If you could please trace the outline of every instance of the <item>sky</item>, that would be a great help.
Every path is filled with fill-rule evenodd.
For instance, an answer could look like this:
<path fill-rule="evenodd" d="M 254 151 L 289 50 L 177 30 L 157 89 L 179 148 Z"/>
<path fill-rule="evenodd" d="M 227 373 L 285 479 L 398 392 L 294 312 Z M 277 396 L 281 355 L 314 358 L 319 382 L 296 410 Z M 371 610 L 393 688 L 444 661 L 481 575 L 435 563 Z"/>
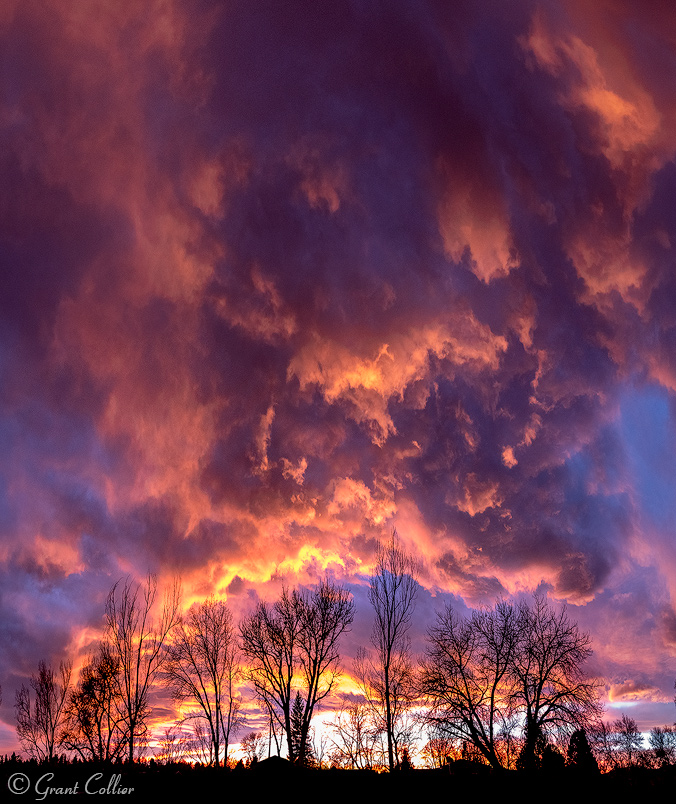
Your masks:
<path fill-rule="evenodd" d="M 588 670 L 601 678 L 609 718 L 626 711 L 645 729 L 676 720 L 676 268 L 676 12 L 670 0 L 572 0 L 487 3 L 476 0 L 226 0 L 0 0 L 0 686 L 0 752 L 15 749 L 13 696 L 41 661 L 83 660 L 101 634 L 105 596 L 119 578 L 181 577 L 185 604 L 218 594 L 239 617 L 289 584 L 311 585 L 326 574 L 352 591 L 358 614 L 342 646 L 345 668 L 370 635 L 371 617 L 366 593 L 377 541 L 395 529 L 421 565 L 412 645 L 420 651 L 435 612 L 450 602 L 460 611 L 544 591 L 592 636 L 594 653 Z"/>

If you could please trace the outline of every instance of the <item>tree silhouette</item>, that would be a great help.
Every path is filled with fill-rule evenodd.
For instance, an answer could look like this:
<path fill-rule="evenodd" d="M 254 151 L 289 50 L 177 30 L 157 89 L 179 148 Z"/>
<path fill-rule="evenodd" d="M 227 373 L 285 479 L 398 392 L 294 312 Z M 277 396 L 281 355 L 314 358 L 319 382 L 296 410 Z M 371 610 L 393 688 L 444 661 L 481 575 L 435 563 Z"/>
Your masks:
<path fill-rule="evenodd" d="M 202 718 L 196 718 L 191 721 L 192 727 L 192 736 L 186 740 L 191 755 L 199 764 L 210 765 L 214 764 L 214 750 L 211 732 L 206 721 Z"/>
<path fill-rule="evenodd" d="M 355 769 L 374 769 L 377 763 L 376 756 L 383 752 L 378 747 L 381 732 L 373 726 L 372 713 L 367 703 L 356 701 L 350 701 L 344 695 L 342 705 L 331 725 L 332 733 L 332 746 L 331 755 L 333 763 L 340 767 Z"/>
<path fill-rule="evenodd" d="M 304 708 L 302 699 L 298 691 L 295 696 L 291 712 L 291 720 L 292 740 L 295 756 L 300 756 L 301 748 L 301 740 L 303 721 L 303 710 Z"/>
<path fill-rule="evenodd" d="M 305 702 L 301 696 L 297 691 L 294 701 L 291 712 L 292 741 L 294 746 L 294 754 L 298 761 L 302 756 L 304 765 L 316 765 L 317 761 L 310 739 L 310 732 L 306 734 L 304 747 L 303 743 Z"/>
<path fill-rule="evenodd" d="M 426 654 L 421 664 L 419 681 L 420 691 L 427 703 L 426 722 L 435 729 L 436 735 L 455 740 L 466 740 L 473 744 L 485 760 L 494 768 L 501 768 L 502 764 L 498 751 L 498 739 L 512 713 L 512 671 L 518 640 L 517 613 L 511 605 L 501 602 L 492 610 L 475 611 L 468 619 L 460 619 L 449 605 L 437 618 L 437 624 L 429 630 Z"/>
<path fill-rule="evenodd" d="M 119 686 L 120 705 L 128 736 L 127 747 L 127 758 L 130 763 L 134 761 L 138 740 L 146 734 L 149 709 L 148 699 L 150 688 L 166 659 L 166 646 L 168 635 L 177 623 L 180 594 L 179 583 L 175 582 L 165 595 L 159 620 L 156 624 L 151 614 L 157 593 L 157 577 L 149 574 L 145 584 L 133 584 L 128 578 L 120 589 L 119 581 L 111 588 L 105 607 L 106 624 L 105 637 L 110 646 L 110 652 L 120 667 Z"/>
<path fill-rule="evenodd" d="M 538 767 L 546 746 L 548 732 L 579 728 L 599 719 L 598 683 L 584 675 L 583 664 L 591 653 L 589 636 L 582 633 L 568 618 L 565 607 L 558 613 L 541 597 L 536 596 L 532 604 L 524 602 L 516 607 L 501 601 L 491 610 L 474 611 L 469 618 L 460 619 L 449 606 L 428 633 L 428 647 L 420 671 L 420 690 L 427 702 L 426 722 L 447 737 L 469 741 L 493 768 L 503 767 L 509 759 L 503 755 L 515 722 L 523 721 L 524 739 L 517 763 L 522 768 Z"/>
<path fill-rule="evenodd" d="M 578 771 L 587 774 L 599 772 L 598 763 L 594 756 L 584 729 L 578 729 L 571 734 L 567 751 L 567 765 Z"/>
<path fill-rule="evenodd" d="M 242 651 L 250 661 L 248 676 L 254 685 L 257 693 L 280 724 L 286 736 L 289 759 L 293 760 L 294 754 L 291 736 L 291 705 L 298 636 L 301 626 L 298 615 L 297 592 L 290 593 L 285 587 L 279 600 L 271 606 L 264 602 L 260 602 L 253 613 L 241 621 L 240 630 Z"/>
<path fill-rule="evenodd" d="M 565 767 L 565 758 L 556 745 L 548 741 L 543 747 L 540 758 L 540 766 L 543 772 L 549 775 L 561 773 Z"/>
<path fill-rule="evenodd" d="M 40 661 L 37 674 L 30 677 L 30 685 L 35 695 L 31 703 L 30 689 L 24 685 L 17 691 L 15 704 L 17 736 L 23 748 L 33 758 L 40 760 L 52 760 L 63 739 L 66 713 L 66 706 L 69 694 L 72 670 L 72 662 L 60 662 L 58 677 L 51 667 Z"/>
<path fill-rule="evenodd" d="M 654 758 L 655 764 L 659 767 L 676 764 L 676 728 L 667 725 L 662 727 L 656 727 L 652 728 L 649 734 L 649 744 Z"/>
<path fill-rule="evenodd" d="M 601 713 L 598 682 L 585 676 L 583 665 L 592 653 L 590 635 L 581 632 L 576 624 L 570 621 L 565 606 L 557 613 L 543 596 L 535 595 L 532 605 L 523 601 L 518 608 L 518 641 L 511 668 L 514 683 L 512 695 L 513 705 L 522 713 L 524 720 L 525 744 L 522 754 L 526 768 L 536 764 L 536 743 L 539 735 L 554 729 L 562 730 L 580 728 L 598 719 Z"/>
<path fill-rule="evenodd" d="M 531 771 L 542 767 L 542 761 L 546 750 L 548 746 L 547 736 L 540 730 L 535 736 L 532 746 L 528 740 L 522 740 L 521 747 L 516 760 L 516 769 L 523 771 Z"/>
<path fill-rule="evenodd" d="M 70 696 L 67 706 L 67 723 L 63 740 L 65 747 L 74 751 L 83 759 L 110 761 L 123 757 L 127 742 L 128 734 L 121 706 L 120 664 L 118 658 L 112 654 L 105 641 L 83 666 L 77 685 Z"/>
<path fill-rule="evenodd" d="M 617 757 L 615 749 L 615 737 L 612 726 L 607 723 L 604 720 L 600 719 L 591 725 L 588 731 L 588 738 L 594 755 L 601 771 L 606 772 L 617 766 Z"/>
<path fill-rule="evenodd" d="M 155 760 L 165 765 L 184 761 L 188 752 L 189 746 L 189 740 L 187 736 L 181 732 L 177 726 L 173 726 L 165 728 L 154 756 Z"/>
<path fill-rule="evenodd" d="M 249 766 L 262 759 L 264 741 L 261 733 L 252 731 L 246 735 L 241 742 L 241 748 L 245 755 L 246 763 Z"/>
<path fill-rule="evenodd" d="M 301 764 L 305 762 L 309 746 L 310 725 L 315 708 L 331 691 L 340 673 L 338 643 L 341 634 L 349 628 L 354 618 L 354 603 L 346 590 L 323 580 L 314 591 L 301 595 L 302 625 L 300 632 L 298 656 L 303 687 L 306 693 L 301 725 L 299 753 L 297 757 Z"/>
<path fill-rule="evenodd" d="M 211 598 L 201 604 L 193 606 L 174 631 L 174 638 L 168 648 L 166 661 L 162 676 L 177 702 L 183 703 L 187 701 L 197 703 L 197 711 L 188 717 L 202 717 L 206 722 L 210 736 L 214 764 L 219 765 L 222 748 L 224 753 L 223 762 L 227 764 L 229 740 L 240 724 L 240 700 L 236 693 L 235 686 L 240 674 L 237 658 L 237 642 L 231 614 L 224 602 Z"/>
<path fill-rule="evenodd" d="M 450 762 L 459 757 L 458 740 L 454 740 L 442 734 L 433 726 L 427 728 L 428 739 L 422 750 L 421 755 L 427 767 L 434 768 L 442 768 Z"/>
<path fill-rule="evenodd" d="M 402 747 L 401 758 L 397 765 L 397 770 L 404 771 L 404 772 L 409 771 L 413 769 L 413 765 L 411 761 L 409 747 L 406 745 Z"/>
<path fill-rule="evenodd" d="M 643 745 L 643 739 L 635 720 L 624 713 L 613 724 L 613 729 L 615 754 L 617 763 L 622 767 L 630 767 L 639 763 L 640 758 Z"/>
<path fill-rule="evenodd" d="M 259 603 L 254 612 L 240 623 L 242 652 L 249 658 L 248 675 L 260 697 L 270 712 L 274 713 L 286 736 L 289 760 L 303 764 L 306 759 L 311 718 L 317 705 L 329 694 L 339 673 L 338 639 L 351 624 L 354 616 L 354 606 L 347 591 L 327 581 L 321 581 L 313 591 L 283 590 L 280 599 L 271 606 L 263 602 Z M 305 692 L 298 740 L 294 743 L 291 713 L 293 698 L 298 686 Z"/>
<path fill-rule="evenodd" d="M 397 747 L 401 739 L 406 740 L 406 730 L 399 728 L 414 698 L 413 672 L 409 634 L 418 585 L 416 581 L 417 567 L 412 557 L 403 549 L 395 528 L 387 542 L 378 545 L 375 570 L 370 580 L 369 597 L 375 616 L 371 639 L 373 651 L 360 650 L 354 664 L 354 671 L 363 693 L 373 713 L 374 721 L 385 734 L 388 770 L 393 771 L 400 760 Z"/>

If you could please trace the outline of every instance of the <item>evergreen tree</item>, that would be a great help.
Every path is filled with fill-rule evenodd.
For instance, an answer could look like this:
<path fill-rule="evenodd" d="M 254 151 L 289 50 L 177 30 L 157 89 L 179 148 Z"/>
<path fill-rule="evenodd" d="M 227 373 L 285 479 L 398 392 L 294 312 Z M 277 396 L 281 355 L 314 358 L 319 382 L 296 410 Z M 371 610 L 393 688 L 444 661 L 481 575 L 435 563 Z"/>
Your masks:
<path fill-rule="evenodd" d="M 565 758 L 555 745 L 551 743 L 547 743 L 544 748 L 540 760 L 540 766 L 542 771 L 550 775 L 559 773 L 565 769 Z"/>
<path fill-rule="evenodd" d="M 317 763 L 310 739 L 311 735 L 311 729 L 305 742 L 304 751 L 302 749 L 303 741 L 302 737 L 303 733 L 306 702 L 297 691 L 291 711 L 291 739 L 294 755 L 294 761 L 301 765 L 311 766 Z"/>
<path fill-rule="evenodd" d="M 598 773 L 599 770 L 597 761 L 593 754 L 585 732 L 582 728 L 572 733 L 569 743 L 567 753 L 567 765 L 579 771 L 587 773 Z"/>
<path fill-rule="evenodd" d="M 533 771 L 541 768 L 542 764 L 542 758 L 548 745 L 547 740 L 541 729 L 533 725 L 530 735 L 526 729 L 525 739 L 518 756 L 516 764 L 517 770 L 526 771 Z"/>
<path fill-rule="evenodd" d="M 291 740 L 294 757 L 299 758 L 301 739 L 301 735 L 303 711 L 303 700 L 297 691 L 291 711 Z"/>
<path fill-rule="evenodd" d="M 402 750 L 402 757 L 397 767 L 398 770 L 403 771 L 409 771 L 413 769 L 413 765 L 411 761 L 408 747 L 404 746 Z"/>

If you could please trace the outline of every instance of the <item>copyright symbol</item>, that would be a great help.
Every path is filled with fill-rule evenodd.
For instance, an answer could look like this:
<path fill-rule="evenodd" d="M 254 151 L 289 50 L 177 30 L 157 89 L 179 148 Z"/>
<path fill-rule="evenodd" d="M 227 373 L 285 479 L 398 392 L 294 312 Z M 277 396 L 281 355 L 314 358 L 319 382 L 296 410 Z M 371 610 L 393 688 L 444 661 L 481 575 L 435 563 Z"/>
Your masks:
<path fill-rule="evenodd" d="M 28 776 L 22 773 L 15 773 L 10 776 L 7 783 L 10 791 L 14 794 L 23 794 L 28 791 L 30 784 L 30 780 Z"/>

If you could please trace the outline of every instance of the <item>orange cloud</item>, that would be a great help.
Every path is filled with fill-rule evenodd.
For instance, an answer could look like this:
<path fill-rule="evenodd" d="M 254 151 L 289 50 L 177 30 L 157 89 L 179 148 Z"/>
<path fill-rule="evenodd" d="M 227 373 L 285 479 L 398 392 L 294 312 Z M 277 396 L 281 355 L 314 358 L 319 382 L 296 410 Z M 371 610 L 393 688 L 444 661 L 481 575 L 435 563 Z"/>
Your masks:
<path fill-rule="evenodd" d="M 373 442 L 381 445 L 396 431 L 387 407 L 391 397 L 401 398 L 407 388 L 427 374 L 430 355 L 447 360 L 454 365 L 477 371 L 497 367 L 502 353 L 506 347 L 506 341 L 464 311 L 459 311 L 454 321 L 428 325 L 399 334 L 394 334 L 390 342 L 382 345 L 373 358 L 363 357 L 338 344 L 316 338 L 301 349 L 289 364 L 288 377 L 297 377 L 303 390 L 318 387 L 328 402 L 342 401 L 349 404 L 349 416 L 358 422 L 373 425 L 372 436 Z M 422 408 L 426 400 L 423 396 L 418 403 Z"/>
<path fill-rule="evenodd" d="M 570 10 L 577 18 L 582 36 L 557 31 L 540 10 L 536 13 L 528 36 L 521 44 L 539 68 L 561 79 L 560 103 L 572 116 L 587 112 L 596 122 L 593 139 L 585 144 L 585 148 L 594 148 L 608 160 L 615 191 L 622 205 L 622 218 L 619 222 L 610 217 L 616 213 L 598 200 L 577 220 L 568 237 L 568 254 L 586 285 L 587 299 L 595 299 L 616 290 L 627 301 L 642 309 L 649 290 L 645 285 L 647 265 L 632 252 L 630 230 L 634 214 L 648 199 L 652 190 L 652 177 L 676 152 L 676 141 L 667 122 L 673 118 L 676 108 L 658 104 L 653 87 L 646 86 L 619 43 L 614 39 L 603 13 L 571 2 Z"/>
<path fill-rule="evenodd" d="M 608 692 L 608 700 L 613 703 L 622 702 L 649 701 L 662 702 L 664 697 L 658 688 L 635 681 L 626 681 L 619 684 L 612 684 Z"/>
<path fill-rule="evenodd" d="M 441 204 L 439 210 L 439 226 L 447 256 L 456 262 L 460 262 L 466 249 L 470 252 L 472 268 L 478 277 L 485 282 L 507 275 L 511 269 L 518 265 L 518 258 L 512 238 L 506 212 L 497 201 L 477 197 L 470 184 L 465 190 L 452 190 Z"/>

